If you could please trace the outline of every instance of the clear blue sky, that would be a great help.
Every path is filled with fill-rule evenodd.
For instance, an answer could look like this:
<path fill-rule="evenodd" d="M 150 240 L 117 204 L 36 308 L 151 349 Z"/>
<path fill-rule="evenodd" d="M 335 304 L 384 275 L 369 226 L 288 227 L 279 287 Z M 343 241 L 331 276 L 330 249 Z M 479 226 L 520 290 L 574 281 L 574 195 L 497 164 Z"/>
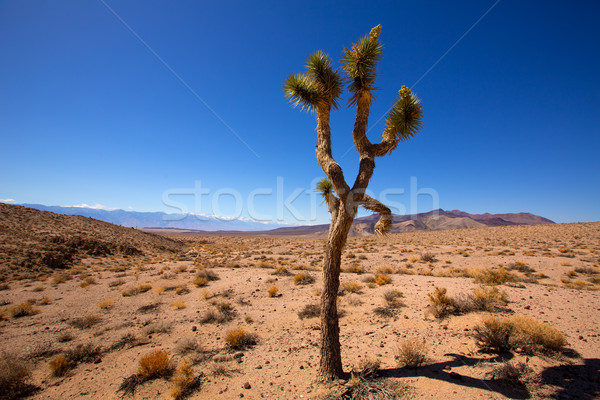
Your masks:
<path fill-rule="evenodd" d="M 281 177 L 284 200 L 298 188 L 309 191 L 312 180 L 323 176 L 313 153 L 316 140 L 314 116 L 292 108 L 283 96 L 282 83 L 290 73 L 301 71 L 307 54 L 320 48 L 332 55 L 337 64 L 342 49 L 380 23 L 385 51 L 379 70 L 377 101 L 372 109 L 370 138 L 379 139 L 383 123 L 374 124 L 385 113 L 402 85 L 413 86 L 424 107 L 425 125 L 418 137 L 400 145 L 392 155 L 379 160 L 370 188 L 377 197 L 392 189 L 404 188 L 404 195 L 387 196 L 408 210 L 429 211 L 434 203 L 426 196 L 419 196 L 418 206 L 411 203 L 410 177 L 416 177 L 418 187 L 436 190 L 441 208 L 474 212 L 532 212 L 560 222 L 600 221 L 600 23 L 599 1 L 500 1 L 459 43 L 455 43 L 494 5 L 494 1 L 269 2 L 227 1 L 204 2 L 188 1 L 45 1 L 13 0 L 0 2 L 0 200 L 51 205 L 99 204 L 106 207 L 149 211 L 176 211 L 163 204 L 163 194 L 194 187 L 196 180 L 209 191 L 198 208 L 189 196 L 168 197 L 185 203 L 190 211 L 228 215 L 256 213 L 277 218 L 277 180 Z M 357 171 L 357 152 L 351 149 L 352 109 L 335 113 L 332 122 L 334 153 L 351 183 Z M 310 216 L 310 196 L 302 194 L 290 204 L 304 217 Z M 248 197 L 255 189 L 272 189 L 273 195 L 259 195 L 248 212 Z M 313 222 L 328 222 L 328 212 L 321 205 Z M 218 191 L 240 193 L 237 211 L 232 196 L 218 196 Z M 297 223 L 285 207 L 280 214 L 289 223 Z M 454 45 L 453 49 L 425 76 L 426 72 Z"/>

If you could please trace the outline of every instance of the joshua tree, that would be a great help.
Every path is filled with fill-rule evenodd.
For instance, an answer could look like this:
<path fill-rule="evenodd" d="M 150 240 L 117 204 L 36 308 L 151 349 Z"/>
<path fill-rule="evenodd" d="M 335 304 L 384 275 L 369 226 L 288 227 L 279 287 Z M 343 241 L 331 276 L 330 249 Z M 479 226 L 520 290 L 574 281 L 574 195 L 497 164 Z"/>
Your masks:
<path fill-rule="evenodd" d="M 321 346 L 318 379 L 322 381 L 336 380 L 343 377 L 339 337 L 337 302 L 342 251 L 359 205 L 380 215 L 374 230 L 380 234 L 387 233 L 392 222 L 390 209 L 365 193 L 375 166 L 375 158 L 389 154 L 397 147 L 398 143 L 415 135 L 422 125 L 422 111 L 419 99 L 405 85 L 400 89 L 398 98 L 393 104 L 386 118 L 386 123 L 380 143 L 371 143 L 366 132 L 373 94 L 377 63 L 382 55 L 382 46 L 378 39 L 382 28 L 379 24 L 367 35 L 361 38 L 348 49 L 344 49 L 341 62 L 344 75 L 333 67 L 330 57 L 320 50 L 308 56 L 306 63 L 306 73 L 296 73 L 288 77 L 284 85 L 285 94 L 293 104 L 316 114 L 318 143 L 316 149 L 317 159 L 326 176 L 318 185 L 317 189 L 325 199 L 331 218 L 323 265 L 324 282 L 321 298 Z M 350 93 L 349 107 L 357 107 L 353 132 L 353 140 L 360 157 L 359 171 L 352 188 L 345 180 L 342 169 L 332 156 L 331 137 L 329 122 L 331 109 L 338 109 L 345 82 Z"/>

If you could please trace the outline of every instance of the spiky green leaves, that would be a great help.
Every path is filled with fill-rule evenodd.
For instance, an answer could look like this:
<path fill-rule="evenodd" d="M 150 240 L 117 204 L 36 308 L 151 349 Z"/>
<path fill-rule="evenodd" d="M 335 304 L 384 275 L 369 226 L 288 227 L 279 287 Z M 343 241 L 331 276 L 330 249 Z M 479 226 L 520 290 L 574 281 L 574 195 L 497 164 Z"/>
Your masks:
<path fill-rule="evenodd" d="M 422 126 L 423 121 L 422 108 L 420 101 L 406 86 L 402 86 L 402 88 L 399 92 L 400 97 L 396 100 L 386 118 L 386 127 L 384 133 L 384 137 L 389 138 L 394 138 L 398 141 L 406 140 L 415 135 Z"/>
<path fill-rule="evenodd" d="M 359 100 L 363 99 L 369 102 L 373 99 L 369 92 L 375 89 L 374 85 L 377 63 L 381 59 L 382 55 L 383 46 L 378 40 L 381 30 L 381 26 L 379 25 L 371 30 L 370 34 L 361 38 L 348 49 L 343 49 L 342 62 L 343 69 L 350 80 L 349 90 L 352 94 L 350 101 L 350 105 L 356 104 Z"/>
<path fill-rule="evenodd" d="M 294 107 L 301 106 L 301 110 L 314 111 L 319 103 L 320 99 L 318 89 L 311 78 L 304 74 L 298 73 L 294 73 L 287 78 L 284 84 L 284 91 L 286 96 L 294 106 Z"/>
<path fill-rule="evenodd" d="M 317 192 L 324 198 L 326 202 L 330 205 L 334 197 L 334 189 L 333 184 L 329 179 L 325 178 L 322 178 L 317 184 L 315 190 Z"/>
<path fill-rule="evenodd" d="M 334 108 L 338 107 L 339 98 L 342 92 L 342 80 L 338 71 L 333 69 L 331 60 L 323 51 L 318 51 L 308 56 L 306 64 L 307 74 L 296 73 L 287 78 L 284 84 L 284 90 L 286 95 L 295 106 L 300 105 L 302 110 L 306 109 L 313 112 L 320 105 L 330 106 Z"/>

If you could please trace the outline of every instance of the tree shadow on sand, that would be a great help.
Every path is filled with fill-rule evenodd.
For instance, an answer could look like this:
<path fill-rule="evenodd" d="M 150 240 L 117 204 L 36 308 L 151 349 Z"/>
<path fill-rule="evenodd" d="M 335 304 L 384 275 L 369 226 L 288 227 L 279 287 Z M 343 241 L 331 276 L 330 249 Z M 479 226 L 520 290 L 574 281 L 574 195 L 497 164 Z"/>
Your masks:
<path fill-rule="evenodd" d="M 473 366 L 479 363 L 499 363 L 508 361 L 515 356 L 510 353 L 503 353 L 492 358 L 480 357 L 471 357 L 450 353 L 444 355 L 454 358 L 451 360 L 427 365 L 417 369 L 408 367 L 387 369 L 379 371 L 381 377 L 407 378 L 412 377 L 425 377 L 436 380 L 445 381 L 457 385 L 481 389 L 490 392 L 494 392 L 512 399 L 529 399 L 532 395 L 525 384 L 518 382 L 506 382 L 492 377 L 484 379 L 467 376 L 451 371 L 452 368 L 464 366 Z M 550 385 L 558 389 L 549 397 L 556 399 L 578 399 L 587 400 L 598 399 L 600 395 L 600 359 L 580 359 L 574 364 L 565 364 L 546 368 L 540 373 L 541 385 Z M 569 358 L 578 358 L 576 354 L 562 354 Z"/>
<path fill-rule="evenodd" d="M 509 385 L 502 381 L 492 378 L 486 379 L 476 378 L 456 373 L 449 369 L 464 366 L 473 366 L 479 363 L 484 362 L 494 363 L 507 361 L 515 357 L 510 353 L 504 353 L 491 358 L 484 358 L 470 357 L 452 353 L 444 355 L 454 358 L 452 360 L 426 365 L 417 369 L 408 367 L 387 369 L 379 371 L 380 376 L 385 377 L 403 378 L 414 377 L 425 377 L 436 380 L 445 381 L 452 384 L 481 389 L 490 392 L 498 393 L 506 397 L 514 399 L 529 399 L 531 395 L 525 385 L 512 383 Z"/>
<path fill-rule="evenodd" d="M 600 359 L 593 358 L 591 359 L 583 359 L 583 364 L 567 365 L 560 365 L 546 369 L 541 373 L 541 377 L 543 384 L 548 384 L 560 388 L 552 397 L 558 399 L 577 399 L 588 400 L 597 399 L 600 395 Z"/>

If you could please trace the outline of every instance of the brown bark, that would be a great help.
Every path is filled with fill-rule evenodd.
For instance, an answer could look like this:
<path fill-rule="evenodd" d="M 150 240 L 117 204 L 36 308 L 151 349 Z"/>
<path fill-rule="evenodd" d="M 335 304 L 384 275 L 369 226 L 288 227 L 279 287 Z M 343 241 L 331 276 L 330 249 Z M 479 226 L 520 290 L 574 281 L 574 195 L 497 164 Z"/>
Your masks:
<path fill-rule="evenodd" d="M 320 365 L 318 370 L 317 379 L 321 381 L 329 381 L 343 378 L 343 372 L 340 347 L 337 302 L 338 293 L 340 282 L 341 255 L 356 212 L 356 207 L 349 214 L 345 204 L 338 202 L 338 209 L 333 212 L 326 248 L 323 266 L 323 290 L 321 296 L 321 332 Z"/>

